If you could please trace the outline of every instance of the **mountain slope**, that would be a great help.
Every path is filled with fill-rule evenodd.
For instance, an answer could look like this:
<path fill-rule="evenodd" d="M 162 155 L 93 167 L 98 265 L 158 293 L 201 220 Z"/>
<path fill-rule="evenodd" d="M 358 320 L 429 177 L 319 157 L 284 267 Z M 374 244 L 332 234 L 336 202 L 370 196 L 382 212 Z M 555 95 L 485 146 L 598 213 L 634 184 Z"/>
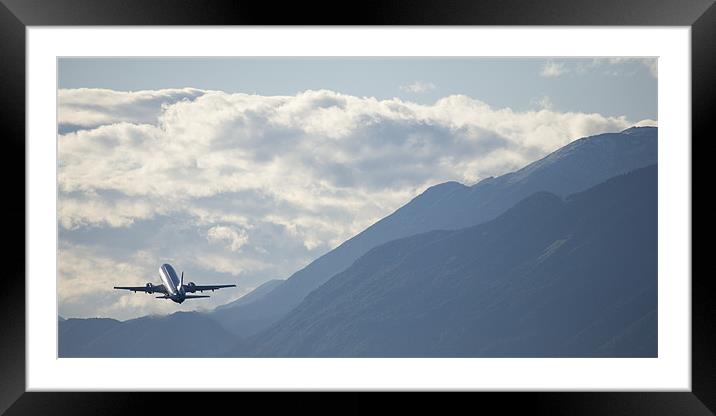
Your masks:
<path fill-rule="evenodd" d="M 314 261 L 258 300 L 247 305 L 235 305 L 212 316 L 233 333 L 248 336 L 265 329 L 295 307 L 311 292 L 337 273 L 346 269 L 358 258 L 374 247 L 389 241 L 436 229 L 458 229 L 491 220 L 522 199 L 535 192 L 548 191 L 562 197 L 586 189 L 614 176 L 657 162 L 657 129 L 653 127 L 630 128 L 620 133 L 609 133 L 577 140 L 542 159 L 518 171 L 482 181 L 470 187 L 454 182 L 433 186 L 398 210 Z"/>
<path fill-rule="evenodd" d="M 237 309 L 248 305 L 263 298 L 277 287 L 286 281 L 279 279 L 274 279 L 266 282 L 247 294 L 232 302 L 218 307 L 208 313 L 208 316 L 215 320 L 226 329 L 230 331 L 234 329 L 233 323 L 235 319 Z M 242 322 L 245 326 L 253 324 L 247 316 L 243 314 Z M 255 325 L 262 326 L 264 321 L 259 317 Z"/>
<path fill-rule="evenodd" d="M 158 317 L 144 317 L 122 322 L 111 319 L 69 319 L 59 322 L 58 339 L 59 347 L 58 357 L 205 357 L 216 356 L 226 350 L 228 345 L 235 345 L 238 341 L 236 337 L 230 334 L 213 320 L 201 314 L 192 312 L 178 312 L 168 316 Z"/>
<path fill-rule="evenodd" d="M 261 284 L 250 292 L 232 302 L 216 307 L 213 311 L 220 311 L 237 306 L 246 305 L 259 299 L 270 292 L 285 281 L 281 279 L 273 279 Z"/>
<path fill-rule="evenodd" d="M 347 269 L 310 294 L 292 313 L 251 340 L 251 349 L 237 348 L 235 355 L 282 356 L 511 356 L 520 357 L 637 356 L 656 357 L 657 350 L 657 169 L 655 165 L 616 177 L 565 200 L 549 192 L 537 192 L 490 222 L 456 231 L 434 231 L 394 241 L 372 249 Z"/>

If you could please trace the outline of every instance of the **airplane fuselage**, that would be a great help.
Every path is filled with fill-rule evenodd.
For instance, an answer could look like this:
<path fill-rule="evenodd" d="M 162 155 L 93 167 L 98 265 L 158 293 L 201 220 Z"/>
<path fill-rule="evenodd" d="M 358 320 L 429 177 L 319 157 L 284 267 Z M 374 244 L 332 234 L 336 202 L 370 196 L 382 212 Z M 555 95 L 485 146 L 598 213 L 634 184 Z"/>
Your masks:
<path fill-rule="evenodd" d="M 180 304 L 186 299 L 186 294 L 181 282 L 174 269 L 170 264 L 163 264 L 159 269 L 160 278 L 167 291 L 166 297 L 173 301 Z"/>
<path fill-rule="evenodd" d="M 181 273 L 181 277 L 179 277 L 173 267 L 169 264 L 164 263 L 159 269 L 159 274 L 162 284 L 160 285 L 153 285 L 150 281 L 144 286 L 114 286 L 114 289 L 125 290 L 131 291 L 135 293 L 142 292 L 149 294 L 162 294 L 156 298 L 165 299 L 169 299 L 176 303 L 180 304 L 187 299 L 208 298 L 211 296 L 205 295 L 196 295 L 195 292 L 213 291 L 224 288 L 233 287 L 237 286 L 233 284 L 205 285 L 198 285 L 191 281 L 185 285 L 183 281 L 184 276 L 184 272 Z"/>

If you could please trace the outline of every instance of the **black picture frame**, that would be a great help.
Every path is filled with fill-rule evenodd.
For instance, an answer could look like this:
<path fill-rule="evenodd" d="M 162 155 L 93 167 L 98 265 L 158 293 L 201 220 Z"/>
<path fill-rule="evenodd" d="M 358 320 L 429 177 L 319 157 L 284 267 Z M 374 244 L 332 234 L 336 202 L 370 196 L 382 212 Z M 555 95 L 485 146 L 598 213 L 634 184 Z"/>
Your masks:
<path fill-rule="evenodd" d="M 110 25 L 480 25 L 509 25 L 690 26 L 692 46 L 692 137 L 708 136 L 715 96 L 716 53 L 716 7 L 711 0 L 658 0 L 626 0 L 472 1 L 467 0 L 421 1 L 342 2 L 324 3 L 287 2 L 283 5 L 257 1 L 119 0 L 0 0 L 0 96 L 4 153 L 2 167 L 5 186 L 11 190 L 5 199 L 6 248 L 0 302 L 0 414 L 14 415 L 37 414 L 126 414 L 137 411 L 205 412 L 219 401 L 233 411 L 248 411 L 255 406 L 272 411 L 326 411 L 336 414 L 381 411 L 453 411 L 465 406 L 469 409 L 491 409 L 508 414 L 518 410 L 556 415 L 605 414 L 665 414 L 711 415 L 716 407 L 716 367 L 714 333 L 716 326 L 707 276 L 694 274 L 692 280 L 692 392 L 517 393 L 479 393 L 467 395 L 397 395 L 398 400 L 377 404 L 386 396 L 361 393 L 340 393 L 322 397 L 314 394 L 272 401 L 263 394 L 250 396 L 240 393 L 202 395 L 182 393 L 91 393 L 25 392 L 25 296 L 32 296 L 25 292 L 25 182 L 19 180 L 20 172 L 25 172 L 25 26 Z"/>

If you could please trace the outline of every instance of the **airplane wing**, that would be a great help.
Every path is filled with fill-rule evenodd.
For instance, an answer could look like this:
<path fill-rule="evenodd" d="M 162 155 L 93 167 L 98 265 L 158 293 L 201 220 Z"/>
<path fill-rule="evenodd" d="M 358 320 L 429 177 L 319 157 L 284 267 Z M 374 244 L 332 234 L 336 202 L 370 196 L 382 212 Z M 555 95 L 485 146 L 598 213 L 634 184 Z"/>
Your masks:
<path fill-rule="evenodd" d="M 232 287 L 236 287 L 236 285 L 231 284 L 229 285 L 183 285 L 185 291 L 189 293 L 194 293 L 196 290 L 201 292 L 210 290 L 212 291 L 217 290 L 223 288 Z"/>
<path fill-rule="evenodd" d="M 114 289 L 129 290 L 135 292 L 157 293 L 161 293 L 165 294 L 167 293 L 166 289 L 163 284 L 158 285 L 154 285 L 150 288 L 146 286 L 123 287 L 119 287 L 115 286 Z"/>

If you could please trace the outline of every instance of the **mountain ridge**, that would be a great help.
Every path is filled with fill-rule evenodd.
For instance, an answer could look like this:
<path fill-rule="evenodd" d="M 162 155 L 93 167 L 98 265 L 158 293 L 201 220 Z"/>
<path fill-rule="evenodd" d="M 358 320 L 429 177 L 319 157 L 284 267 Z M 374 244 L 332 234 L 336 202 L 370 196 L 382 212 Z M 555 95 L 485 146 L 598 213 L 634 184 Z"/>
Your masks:
<path fill-rule="evenodd" d="M 271 325 L 300 303 L 306 296 L 334 275 L 350 266 L 355 260 L 373 247 L 388 241 L 435 229 L 457 229 L 481 223 L 492 219 L 525 197 L 537 191 L 544 190 L 563 196 L 585 189 L 618 174 L 657 162 L 657 127 L 640 127 L 630 133 L 606 133 L 579 139 L 516 171 L 493 178 L 487 178 L 471 186 L 451 181 L 432 186 L 392 213 L 299 270 L 260 299 L 250 305 L 236 307 L 233 314 L 224 309 L 221 316 L 215 316 L 226 329 L 243 337 L 250 336 Z"/>
<path fill-rule="evenodd" d="M 657 230 L 657 166 L 653 165 L 614 178 L 566 199 L 544 191 L 531 195 L 492 221 L 458 230 L 437 230 L 392 241 L 374 248 L 309 295 L 294 311 L 248 341 L 249 350 L 234 349 L 234 355 L 303 357 L 406 356 L 576 356 L 656 356 Z"/>
<path fill-rule="evenodd" d="M 218 323 L 201 313 L 180 311 L 166 316 L 147 316 L 123 321 L 107 318 L 99 318 L 58 320 L 58 357 L 203 357 L 216 356 L 226 350 L 227 345 L 240 344 L 240 339 L 223 329 Z"/>
<path fill-rule="evenodd" d="M 580 139 L 521 169 L 501 176 L 486 178 L 470 186 L 453 181 L 432 186 L 394 212 L 292 275 L 288 280 L 267 282 L 241 298 L 208 312 L 177 313 L 162 317 L 145 317 L 124 321 L 102 318 L 82 320 L 58 317 L 60 356 L 218 356 L 226 353 L 227 345 L 233 345 L 234 351 L 254 351 L 244 338 L 253 340 L 287 318 L 289 310 L 297 311 L 320 290 L 326 290 L 340 281 L 340 275 L 350 268 L 366 266 L 360 260 L 385 245 L 399 247 L 396 258 L 407 255 L 420 244 L 433 244 L 457 231 L 481 225 L 504 215 L 508 217 L 518 203 L 560 209 L 557 200 L 579 204 L 580 192 L 566 192 L 573 189 L 583 191 L 589 183 L 592 187 L 656 162 L 658 132 L 657 128 L 637 128 L 618 133 L 607 133 Z M 614 337 L 609 345 L 604 344 L 598 354 L 607 355 L 630 348 L 632 352 L 644 345 L 634 341 L 649 334 L 658 317 L 649 311 L 633 321 L 633 325 Z M 651 298 L 651 292 L 633 293 L 631 303 L 627 301 L 604 314 L 602 321 L 590 323 L 593 332 L 604 331 L 624 314 L 637 314 L 644 311 L 637 306 L 646 304 Z M 549 261 L 570 243 L 564 236 L 552 240 L 533 261 L 539 263 Z M 147 342 L 153 340 L 162 346 L 168 339 L 171 345 L 189 342 L 185 348 L 171 347 L 166 351 L 159 347 L 127 340 L 136 340 L 138 334 Z M 204 328 L 186 341 L 176 337 L 190 324 Z M 581 336 L 569 342 L 582 345 L 593 341 L 594 336 L 585 327 Z M 503 341 L 504 352 L 516 348 L 510 341 Z M 414 241 L 405 246 L 405 241 L 416 237 Z M 641 354 L 651 354 L 652 350 L 648 348 Z M 494 344 L 491 351 L 500 350 Z M 85 334 L 79 330 L 84 324 Z"/>

